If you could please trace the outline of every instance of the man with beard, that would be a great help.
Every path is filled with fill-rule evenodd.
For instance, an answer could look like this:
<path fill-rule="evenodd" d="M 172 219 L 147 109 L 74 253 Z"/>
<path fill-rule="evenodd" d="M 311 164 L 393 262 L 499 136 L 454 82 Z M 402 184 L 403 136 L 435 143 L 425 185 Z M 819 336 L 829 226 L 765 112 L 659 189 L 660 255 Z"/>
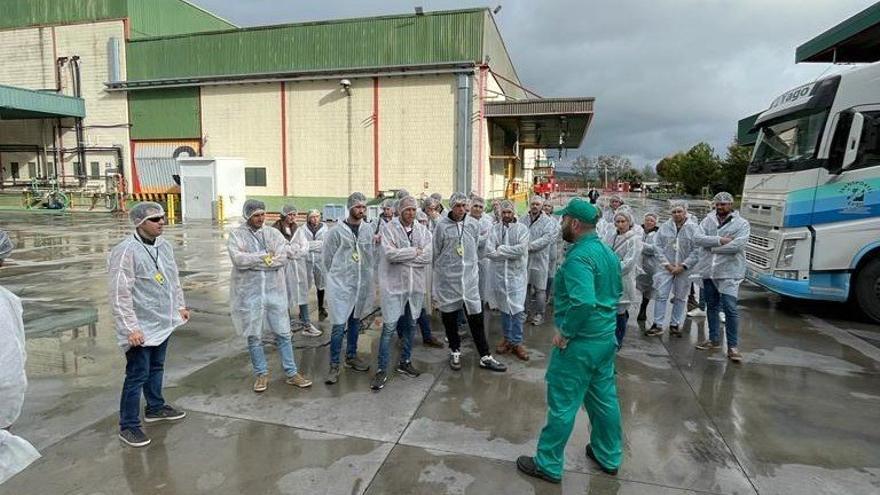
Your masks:
<path fill-rule="evenodd" d="M 548 411 L 546 424 L 540 433 L 536 457 L 522 456 L 517 459 L 517 468 L 525 474 L 558 484 L 562 477 L 565 446 L 573 429 L 580 406 L 585 407 L 591 424 L 591 439 L 584 452 L 605 473 L 615 475 L 621 462 L 622 452 L 621 418 L 615 380 L 615 359 L 617 344 L 615 333 L 617 305 L 622 292 L 620 264 L 616 255 L 595 234 L 598 210 L 584 198 L 574 198 L 557 214 L 563 216 L 562 235 L 564 240 L 573 244 L 555 278 L 557 284 L 555 312 L 556 333 L 553 338 L 553 348 L 546 374 Z"/>

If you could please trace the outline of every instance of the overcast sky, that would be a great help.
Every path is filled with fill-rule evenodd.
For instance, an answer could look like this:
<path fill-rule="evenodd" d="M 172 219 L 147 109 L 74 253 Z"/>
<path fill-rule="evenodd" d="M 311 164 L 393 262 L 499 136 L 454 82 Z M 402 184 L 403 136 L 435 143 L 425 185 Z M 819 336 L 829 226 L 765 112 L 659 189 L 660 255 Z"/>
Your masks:
<path fill-rule="evenodd" d="M 496 20 L 523 85 L 543 96 L 596 96 L 596 117 L 582 148 L 568 153 L 569 160 L 578 155 L 618 154 L 628 156 L 640 167 L 705 140 L 721 154 L 735 134 L 737 120 L 766 108 L 776 95 L 815 78 L 845 69 L 824 64 L 794 64 L 795 47 L 873 4 L 872 0 L 515 0 L 500 1 L 397 0 L 193 0 L 197 4 L 241 26 L 247 26 L 412 12 L 414 5 L 422 5 L 426 11 L 503 5 Z"/>

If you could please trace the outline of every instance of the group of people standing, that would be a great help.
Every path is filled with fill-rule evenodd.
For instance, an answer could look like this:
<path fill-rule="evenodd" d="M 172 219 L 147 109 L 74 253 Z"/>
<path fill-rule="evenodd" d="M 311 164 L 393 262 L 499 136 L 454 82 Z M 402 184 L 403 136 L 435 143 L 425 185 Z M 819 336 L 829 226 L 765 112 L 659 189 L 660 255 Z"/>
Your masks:
<path fill-rule="evenodd" d="M 702 221 L 688 211 L 688 202 L 679 200 L 671 201 L 669 209 L 669 218 L 660 225 L 658 213 L 645 212 L 642 225 L 635 222 L 632 209 L 618 196 L 611 196 L 607 207 L 597 225 L 597 231 L 620 259 L 623 282 L 623 293 L 618 306 L 617 329 L 618 347 L 622 346 L 631 305 L 639 303 L 638 321 L 646 321 L 649 303 L 654 300 L 652 325 L 644 331 L 646 336 L 660 336 L 668 331 L 671 336 L 682 337 L 681 327 L 687 316 L 700 316 L 698 310 L 687 314 L 687 300 L 694 284 L 698 286 L 701 299 L 705 302 L 709 336 L 695 346 L 702 351 L 721 348 L 720 324 L 724 322 L 727 340 L 727 355 L 733 362 L 741 362 L 742 356 L 738 349 L 738 333 L 739 321 L 737 307 L 738 288 L 745 276 L 745 250 L 750 231 L 749 223 L 733 209 L 733 196 L 722 191 L 713 197 L 713 209 Z"/>

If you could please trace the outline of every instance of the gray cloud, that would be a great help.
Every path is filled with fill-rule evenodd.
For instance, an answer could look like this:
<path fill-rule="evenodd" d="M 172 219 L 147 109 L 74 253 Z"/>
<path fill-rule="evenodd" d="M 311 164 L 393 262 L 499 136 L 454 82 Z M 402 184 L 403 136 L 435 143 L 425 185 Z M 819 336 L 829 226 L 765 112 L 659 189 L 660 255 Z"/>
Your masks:
<path fill-rule="evenodd" d="M 382 0 L 374 3 L 357 0 L 326 1 L 238 0 L 194 0 L 199 5 L 244 26 L 411 12 L 414 5 L 422 5 L 428 10 L 504 5 L 496 19 L 523 84 L 543 96 L 596 96 L 596 118 L 582 149 L 568 152 L 569 158 L 582 154 L 619 154 L 629 156 L 638 167 L 707 140 L 720 154 L 735 134 L 738 119 L 764 109 L 777 94 L 836 69 L 824 64 L 794 64 L 795 47 L 872 4 L 871 0 L 639 0 L 595 1 L 575 0 L 484 2 Z"/>

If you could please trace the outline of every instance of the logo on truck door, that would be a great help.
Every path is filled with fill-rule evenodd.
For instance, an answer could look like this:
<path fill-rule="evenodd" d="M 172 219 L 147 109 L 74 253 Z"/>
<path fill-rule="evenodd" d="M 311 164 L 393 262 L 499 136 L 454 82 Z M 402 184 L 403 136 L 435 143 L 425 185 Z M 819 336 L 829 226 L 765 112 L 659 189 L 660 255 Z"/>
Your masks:
<path fill-rule="evenodd" d="M 858 214 L 868 214 L 870 209 L 865 206 L 865 199 L 867 195 L 873 191 L 873 187 L 865 181 L 855 181 L 844 184 L 839 191 L 846 199 L 846 206 L 841 213 Z"/>

